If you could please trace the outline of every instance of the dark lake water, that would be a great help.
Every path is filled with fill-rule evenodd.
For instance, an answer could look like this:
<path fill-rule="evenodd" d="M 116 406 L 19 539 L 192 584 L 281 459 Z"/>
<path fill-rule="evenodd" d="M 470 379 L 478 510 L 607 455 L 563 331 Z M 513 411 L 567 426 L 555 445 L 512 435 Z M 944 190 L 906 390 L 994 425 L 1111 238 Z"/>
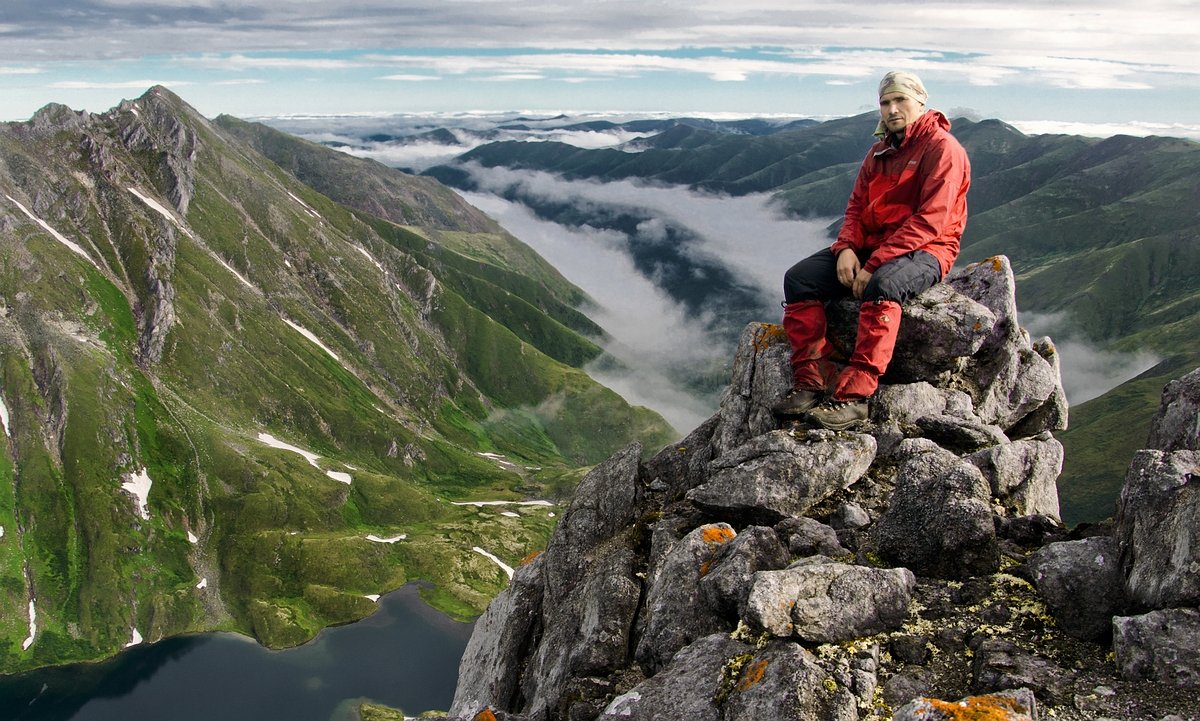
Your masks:
<path fill-rule="evenodd" d="M 28 721 L 342 721 L 352 718 L 359 703 L 370 701 L 401 709 L 412 717 L 427 709 L 447 710 L 452 700 L 459 661 L 473 626 L 452 621 L 424 604 L 412 584 L 381 598 L 379 611 L 363 621 L 324 630 L 305 646 L 274 652 L 236 634 L 206 634 L 174 638 L 135 647 L 104 663 L 66 666 L 17 676 L 0 676 L 0 720 Z"/>

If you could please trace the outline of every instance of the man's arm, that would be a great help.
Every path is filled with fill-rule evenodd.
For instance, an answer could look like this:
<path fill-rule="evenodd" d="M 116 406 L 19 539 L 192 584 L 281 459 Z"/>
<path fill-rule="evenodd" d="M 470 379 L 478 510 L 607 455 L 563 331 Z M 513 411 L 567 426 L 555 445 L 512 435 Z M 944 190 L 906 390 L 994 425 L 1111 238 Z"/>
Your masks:
<path fill-rule="evenodd" d="M 864 269 L 872 273 L 881 265 L 903 255 L 926 246 L 942 237 L 949 225 L 962 221 L 965 211 L 958 208 L 961 197 L 969 185 L 969 162 L 965 152 L 959 144 L 952 139 L 948 142 L 941 142 L 930 148 L 921 164 L 929 163 L 931 167 L 923 182 L 917 209 L 898 229 L 891 233 L 864 264 Z"/>
<path fill-rule="evenodd" d="M 850 249 L 857 252 L 863 249 L 863 239 L 860 216 L 867 201 L 868 173 L 868 165 L 872 159 L 869 153 L 861 165 L 844 214 L 844 219 L 837 238 L 830 248 L 836 257 L 845 249 Z"/>

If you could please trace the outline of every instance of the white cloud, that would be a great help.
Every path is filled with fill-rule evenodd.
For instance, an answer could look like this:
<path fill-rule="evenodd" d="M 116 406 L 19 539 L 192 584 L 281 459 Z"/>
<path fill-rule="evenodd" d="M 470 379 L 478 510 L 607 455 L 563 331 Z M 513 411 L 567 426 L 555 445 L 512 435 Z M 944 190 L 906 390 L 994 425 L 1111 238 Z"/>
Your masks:
<path fill-rule="evenodd" d="M 798 221 L 783 218 L 765 195 L 733 197 L 704 194 L 681 187 L 652 186 L 628 181 L 607 182 L 569 181 L 548 173 L 468 166 L 482 190 L 464 194 L 467 200 L 492 216 L 591 296 L 598 307 L 587 309 L 588 314 L 612 336 L 604 348 L 627 367 L 623 371 L 599 362 L 588 368 L 589 373 L 633 403 L 653 408 L 684 434 L 715 412 L 716 397 L 702 397 L 686 385 L 700 374 L 722 373 L 733 355 L 735 341 L 713 331 L 725 309 L 719 306 L 692 312 L 636 267 L 627 250 L 630 239 L 617 231 L 583 227 L 567 227 L 537 218 L 528 208 L 493 195 L 516 183 L 525 194 L 570 204 L 643 209 L 649 217 L 639 229 L 643 238 L 664 237 L 668 223 L 687 228 L 695 238 L 685 251 L 697 259 L 724 268 L 749 287 L 761 290 L 761 314 L 756 320 L 778 322 L 783 272 L 793 263 L 827 243 L 823 233 L 828 221 Z"/>
<path fill-rule="evenodd" d="M 1077 333 L 1073 332 L 1070 319 L 1065 313 L 1021 313 L 1021 323 L 1035 336 L 1049 336 L 1053 340 L 1060 359 L 1063 387 L 1070 404 L 1077 405 L 1102 395 L 1158 364 L 1163 359 L 1152 352 L 1127 353 L 1105 350 L 1076 337 Z"/>

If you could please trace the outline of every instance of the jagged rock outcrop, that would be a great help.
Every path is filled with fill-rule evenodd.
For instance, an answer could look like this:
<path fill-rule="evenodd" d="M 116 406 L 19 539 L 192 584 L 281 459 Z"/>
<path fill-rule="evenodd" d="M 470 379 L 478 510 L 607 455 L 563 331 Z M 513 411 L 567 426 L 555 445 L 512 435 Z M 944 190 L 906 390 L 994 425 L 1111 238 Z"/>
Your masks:
<path fill-rule="evenodd" d="M 1126 588 L 1115 541 L 1103 537 L 1048 546 L 1071 536 L 1060 524 L 1055 480 L 1064 454 L 1053 433 L 1066 427 L 1067 411 L 1052 342 L 1031 340 L 1017 324 L 1012 273 L 1003 257 L 965 268 L 908 306 L 895 365 L 873 402 L 867 427 L 837 434 L 793 423 L 781 428 L 768 409 L 789 390 L 787 341 L 776 325 L 752 324 L 743 334 L 719 412 L 684 439 L 640 464 L 632 447 L 588 475 L 544 554 L 520 572 L 481 622 L 465 655 L 451 717 L 470 719 L 484 708 L 510 719 L 544 721 L 606 719 L 836 719 L 897 718 L 959 718 L 955 709 L 989 710 L 987 718 L 1036 719 L 1040 705 L 1060 719 L 1141 718 L 1177 703 L 1171 685 L 1124 682 L 1104 659 L 1107 647 L 1075 638 L 1094 637 L 1127 605 L 1117 592 L 1060 629 L 1046 613 L 1080 605 L 1072 590 L 1091 576 L 1119 589 Z M 834 311 L 830 331 L 844 343 L 854 324 Z"/>

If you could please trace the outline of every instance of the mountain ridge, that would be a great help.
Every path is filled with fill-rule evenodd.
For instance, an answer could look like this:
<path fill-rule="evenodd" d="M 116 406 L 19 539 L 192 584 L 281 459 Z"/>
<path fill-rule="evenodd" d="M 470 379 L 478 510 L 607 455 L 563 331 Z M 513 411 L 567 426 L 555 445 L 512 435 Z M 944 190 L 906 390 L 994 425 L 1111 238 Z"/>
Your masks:
<path fill-rule="evenodd" d="M 162 87 L 95 116 L 50 104 L 27 122 L 0 125 L 0 391 L 7 417 L 0 476 L 0 671 L 109 656 L 129 644 L 200 630 L 237 630 L 273 647 L 301 643 L 323 626 L 361 618 L 374 610 L 373 596 L 419 578 L 432 583 L 422 595 L 458 618 L 473 616 L 504 583 L 504 569 L 471 548 L 480 544 L 511 565 L 545 541 L 554 513 L 455 504 L 561 496 L 585 467 L 634 437 L 665 444 L 674 434 L 657 414 L 630 405 L 578 369 L 599 351 L 582 333 L 597 330 L 571 306 L 583 296 L 528 250 L 509 268 L 487 262 L 520 246 L 451 194 L 422 179 L 380 207 L 438 209 L 403 217 L 405 225 L 332 201 Z M 373 180 L 404 187 L 403 173 L 376 169 Z M 311 159 L 328 152 L 330 168 L 343 162 L 336 150 L 307 148 Z"/>

